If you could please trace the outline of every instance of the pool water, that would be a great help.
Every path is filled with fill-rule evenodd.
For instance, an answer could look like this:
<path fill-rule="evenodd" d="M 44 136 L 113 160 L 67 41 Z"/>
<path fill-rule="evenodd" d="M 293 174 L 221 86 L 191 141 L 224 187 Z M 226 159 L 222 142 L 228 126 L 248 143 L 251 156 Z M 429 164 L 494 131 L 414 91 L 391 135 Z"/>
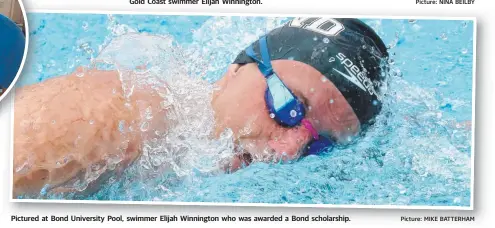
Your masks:
<path fill-rule="evenodd" d="M 181 175 L 168 172 L 148 178 L 138 174 L 143 170 L 136 167 L 129 168 L 123 178 L 110 181 L 99 191 L 83 199 L 100 200 L 202 202 L 337 204 L 372 205 L 470 206 L 471 197 L 472 131 L 469 124 L 473 117 L 473 22 L 457 20 L 362 19 L 375 29 L 389 47 L 391 55 L 391 72 L 383 114 L 365 136 L 349 147 L 335 149 L 332 153 L 321 156 L 309 156 L 295 163 L 285 164 L 255 163 L 248 167 L 232 174 L 213 174 L 193 168 Z M 182 62 L 189 75 L 211 82 L 218 80 L 237 53 L 259 36 L 285 22 L 288 18 L 189 16 L 102 15 L 90 14 L 58 14 L 28 13 L 30 41 L 29 55 L 17 86 L 39 82 L 48 78 L 73 72 L 77 66 L 88 66 L 112 41 L 125 34 L 148 34 L 167 37 L 167 41 L 179 46 L 188 60 Z M 130 58 L 147 55 L 130 50 L 121 49 L 119 56 Z"/>

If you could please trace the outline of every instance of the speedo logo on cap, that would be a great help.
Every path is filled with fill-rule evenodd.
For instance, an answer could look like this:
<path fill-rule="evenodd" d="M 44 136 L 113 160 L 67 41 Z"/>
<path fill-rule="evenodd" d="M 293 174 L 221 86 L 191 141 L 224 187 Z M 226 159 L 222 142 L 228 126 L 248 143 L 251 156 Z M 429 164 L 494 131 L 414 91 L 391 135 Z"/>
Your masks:
<path fill-rule="evenodd" d="M 338 69 L 333 68 L 333 71 L 337 72 L 337 74 L 345 78 L 351 82 L 364 91 L 369 93 L 371 95 L 376 95 L 379 100 L 379 96 L 376 92 L 373 86 L 373 82 L 365 75 L 367 74 L 366 69 L 362 70 L 357 66 L 348 58 L 342 53 L 337 53 L 336 57 L 344 67 L 346 72 L 339 71 Z M 330 61 L 335 61 L 335 58 L 331 58 Z"/>

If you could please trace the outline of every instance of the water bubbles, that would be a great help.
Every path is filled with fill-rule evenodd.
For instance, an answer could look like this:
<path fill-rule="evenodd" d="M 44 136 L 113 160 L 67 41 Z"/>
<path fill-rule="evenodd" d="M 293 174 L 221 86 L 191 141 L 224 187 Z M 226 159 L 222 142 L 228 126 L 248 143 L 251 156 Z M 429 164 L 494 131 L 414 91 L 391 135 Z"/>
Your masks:
<path fill-rule="evenodd" d="M 468 52 L 469 51 L 465 48 L 462 48 L 461 51 L 462 54 L 467 54 Z"/>
<path fill-rule="evenodd" d="M 395 64 L 395 60 L 390 58 L 389 60 L 388 58 L 388 62 L 390 65 L 394 65 Z"/>
<path fill-rule="evenodd" d="M 362 49 L 366 49 L 367 47 L 368 46 L 364 45 L 363 44 Z"/>
<path fill-rule="evenodd" d="M 442 33 L 440 37 L 441 37 L 442 40 L 447 40 L 448 38 L 446 33 Z"/>
<path fill-rule="evenodd" d="M 293 118 L 297 116 L 297 114 L 296 110 L 291 110 L 290 112 L 290 116 Z"/>
<path fill-rule="evenodd" d="M 326 82 L 328 79 L 324 76 L 322 76 L 321 79 L 322 82 Z"/>
<path fill-rule="evenodd" d="M 92 172 L 93 171 L 97 171 L 101 169 L 102 167 L 100 164 L 96 163 L 97 164 L 92 164 L 90 167 Z"/>
<path fill-rule="evenodd" d="M 329 103 L 332 104 L 334 103 L 334 100 L 332 99 L 330 99 Z"/>
<path fill-rule="evenodd" d="M 46 195 L 50 186 L 49 184 L 45 184 L 41 190 L 40 191 L 40 195 Z"/>
<path fill-rule="evenodd" d="M 149 127 L 149 123 L 145 121 L 145 122 L 142 123 L 140 127 L 140 129 L 143 133 L 144 132 L 148 131 Z"/>
<path fill-rule="evenodd" d="M 84 21 L 82 25 L 82 27 L 84 31 L 88 31 L 88 26 L 89 28 L 88 22 Z"/>
<path fill-rule="evenodd" d="M 147 120 L 151 120 L 153 117 L 152 113 L 152 109 L 151 106 L 148 106 L 146 109 L 145 113 L 145 117 Z"/>
<path fill-rule="evenodd" d="M 32 165 L 28 162 L 30 161 L 25 161 L 23 164 L 17 167 L 16 166 L 15 172 L 20 174 L 24 174 L 28 172 L 30 170 L 31 166 Z"/>
<path fill-rule="evenodd" d="M 94 120 L 90 120 L 89 123 L 91 125 L 92 125 L 96 122 Z"/>
<path fill-rule="evenodd" d="M 318 39 L 316 36 L 312 39 L 315 41 L 319 40 Z"/>
<path fill-rule="evenodd" d="M 271 119 L 275 118 L 275 114 L 274 113 L 271 113 L 269 114 L 270 118 L 273 118 Z"/>
<path fill-rule="evenodd" d="M 417 20 L 415 19 L 410 19 L 407 21 L 411 24 L 415 24 Z"/>
<path fill-rule="evenodd" d="M 378 105 L 378 101 L 377 100 L 373 100 L 372 103 L 374 106 Z"/>
<path fill-rule="evenodd" d="M 77 68 L 76 75 L 75 73 L 76 77 L 80 77 L 78 78 L 84 77 L 85 74 L 84 70 L 83 70 L 79 68 L 78 70 Z"/>
<path fill-rule="evenodd" d="M 326 44 L 330 43 L 329 42 L 329 38 L 325 37 L 324 39 L 323 37 L 323 42 Z"/>
<path fill-rule="evenodd" d="M 125 129 L 125 121 L 124 120 L 120 120 L 119 123 L 119 124 L 118 128 L 121 133 L 123 133 Z"/>
<path fill-rule="evenodd" d="M 295 57 L 292 56 L 288 57 L 288 60 L 294 60 L 294 58 Z"/>

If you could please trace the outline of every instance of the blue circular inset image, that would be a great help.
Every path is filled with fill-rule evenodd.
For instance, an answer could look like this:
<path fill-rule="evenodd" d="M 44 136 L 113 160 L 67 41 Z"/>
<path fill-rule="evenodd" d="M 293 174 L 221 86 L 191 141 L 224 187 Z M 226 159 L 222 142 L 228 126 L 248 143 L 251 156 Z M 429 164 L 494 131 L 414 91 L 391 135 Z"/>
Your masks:
<path fill-rule="evenodd" d="M 26 38 L 21 30 L 13 21 L 6 17 L 0 14 L 0 82 L 0 96 L 7 90 L 14 81 L 18 71 L 21 66 L 22 61 L 24 53 Z"/>

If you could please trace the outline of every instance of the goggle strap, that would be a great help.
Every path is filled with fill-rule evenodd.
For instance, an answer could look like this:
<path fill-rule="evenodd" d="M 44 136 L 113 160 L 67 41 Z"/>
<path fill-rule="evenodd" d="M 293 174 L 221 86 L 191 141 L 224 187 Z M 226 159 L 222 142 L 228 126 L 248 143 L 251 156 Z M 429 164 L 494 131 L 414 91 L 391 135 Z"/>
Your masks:
<path fill-rule="evenodd" d="M 265 36 L 263 36 L 260 40 L 260 49 L 263 62 L 265 66 L 266 67 L 271 70 L 272 70 L 271 60 L 268 49 L 267 45 L 267 41 Z"/>
<path fill-rule="evenodd" d="M 273 72 L 269 55 L 265 36 L 260 39 L 260 46 L 261 54 L 263 61 L 257 58 L 255 53 L 254 52 L 252 45 L 247 48 L 246 50 L 246 54 L 250 57 L 257 62 L 258 65 L 260 70 L 265 77 L 266 78 L 273 74 Z"/>

